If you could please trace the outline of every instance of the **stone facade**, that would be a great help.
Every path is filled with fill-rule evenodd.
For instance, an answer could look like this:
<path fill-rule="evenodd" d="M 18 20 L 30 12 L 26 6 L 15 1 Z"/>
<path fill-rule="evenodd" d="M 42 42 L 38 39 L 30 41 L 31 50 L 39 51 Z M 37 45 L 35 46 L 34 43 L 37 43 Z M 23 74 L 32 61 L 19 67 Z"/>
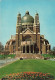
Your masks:
<path fill-rule="evenodd" d="M 30 15 L 28 11 L 27 11 L 23 17 L 21 19 L 21 14 L 19 13 L 17 17 L 16 31 L 16 33 L 15 38 L 13 35 L 11 38 L 6 44 L 5 46 L 5 50 L 9 50 L 11 54 L 12 53 L 34 53 L 45 54 L 49 52 L 50 50 L 50 45 L 48 41 L 48 39 L 47 41 L 44 37 L 44 35 L 40 35 L 40 26 L 39 19 L 39 15 L 40 14 L 36 13 L 34 18 Z"/>

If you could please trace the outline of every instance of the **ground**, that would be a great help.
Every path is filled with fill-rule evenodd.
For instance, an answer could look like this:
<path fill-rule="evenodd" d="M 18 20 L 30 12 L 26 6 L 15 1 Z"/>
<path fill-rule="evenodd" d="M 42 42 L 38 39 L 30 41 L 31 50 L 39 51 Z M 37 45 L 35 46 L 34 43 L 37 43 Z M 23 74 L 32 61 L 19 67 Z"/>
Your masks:
<path fill-rule="evenodd" d="M 10 74 L 20 72 L 27 72 L 28 71 L 33 72 L 37 72 L 50 73 L 55 76 L 55 70 L 54 72 L 55 68 L 55 61 L 45 60 L 43 60 L 39 59 L 41 60 L 30 59 L 28 60 L 19 60 L 15 62 L 4 67 L 0 68 L 0 78 L 1 78 L 7 74 Z"/>

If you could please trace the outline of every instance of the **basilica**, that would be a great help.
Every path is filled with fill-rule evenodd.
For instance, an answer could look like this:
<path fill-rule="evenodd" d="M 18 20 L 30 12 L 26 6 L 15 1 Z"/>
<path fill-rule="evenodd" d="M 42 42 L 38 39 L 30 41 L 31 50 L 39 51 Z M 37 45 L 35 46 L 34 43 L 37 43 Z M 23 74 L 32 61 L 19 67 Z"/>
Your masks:
<path fill-rule="evenodd" d="M 44 38 L 44 35 L 40 35 L 40 28 L 39 15 L 37 12 L 34 17 L 34 18 L 30 15 L 29 11 L 25 11 L 27 12 L 25 14 L 22 18 L 20 12 L 17 16 L 16 32 L 16 34 L 15 35 L 11 35 L 11 39 L 6 42 L 5 49 L 6 50 L 10 51 L 11 55 L 13 53 L 18 53 L 16 54 L 21 53 L 19 54 L 23 53 L 27 53 L 40 54 L 47 54 L 50 50 L 50 45 L 48 40 Z"/>

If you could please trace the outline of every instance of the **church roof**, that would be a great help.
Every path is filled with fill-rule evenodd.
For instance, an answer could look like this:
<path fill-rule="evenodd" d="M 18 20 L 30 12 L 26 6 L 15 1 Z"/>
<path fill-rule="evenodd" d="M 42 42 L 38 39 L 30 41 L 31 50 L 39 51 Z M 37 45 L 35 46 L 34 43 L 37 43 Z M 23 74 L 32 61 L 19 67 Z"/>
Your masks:
<path fill-rule="evenodd" d="M 34 23 L 34 18 L 30 15 L 28 11 L 27 10 L 24 16 L 23 15 L 21 22 L 24 23 Z"/>

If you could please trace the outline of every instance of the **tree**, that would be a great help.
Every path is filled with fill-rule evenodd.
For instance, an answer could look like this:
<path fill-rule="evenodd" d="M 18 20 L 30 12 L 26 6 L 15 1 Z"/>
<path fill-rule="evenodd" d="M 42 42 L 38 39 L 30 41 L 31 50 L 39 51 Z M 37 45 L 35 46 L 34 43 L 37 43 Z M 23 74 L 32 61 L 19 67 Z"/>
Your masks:
<path fill-rule="evenodd" d="M 54 46 L 52 50 L 53 54 L 54 56 L 55 54 L 55 48 Z"/>
<path fill-rule="evenodd" d="M 4 51 L 4 47 L 0 41 L 0 52 L 3 52 Z"/>

